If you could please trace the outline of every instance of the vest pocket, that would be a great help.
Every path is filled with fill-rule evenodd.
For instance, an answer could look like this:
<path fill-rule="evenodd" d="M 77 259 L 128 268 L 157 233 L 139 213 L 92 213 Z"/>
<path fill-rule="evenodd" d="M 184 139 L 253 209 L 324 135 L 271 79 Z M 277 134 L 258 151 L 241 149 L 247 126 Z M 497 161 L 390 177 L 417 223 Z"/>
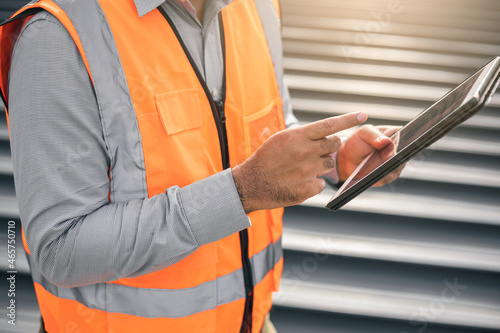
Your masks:
<path fill-rule="evenodd" d="M 137 116 L 141 133 L 148 187 L 148 193 L 150 197 L 163 192 L 168 188 L 175 185 L 182 187 L 209 176 L 207 158 L 203 142 L 202 127 L 203 121 L 199 93 L 196 89 L 187 89 L 163 93 L 153 96 L 155 111 Z"/>
<path fill-rule="evenodd" d="M 197 89 L 185 89 L 187 90 L 182 90 L 164 93 L 155 96 L 155 103 L 158 111 L 165 131 L 169 136 L 184 131 L 201 127 L 202 123 L 201 118 L 201 109 Z"/>
<path fill-rule="evenodd" d="M 243 117 L 243 124 L 245 144 L 245 156 L 247 158 L 256 150 L 271 136 L 282 129 L 283 116 L 281 107 L 282 103 L 281 98 L 278 98 L 271 101 L 271 103 L 261 110 Z"/>

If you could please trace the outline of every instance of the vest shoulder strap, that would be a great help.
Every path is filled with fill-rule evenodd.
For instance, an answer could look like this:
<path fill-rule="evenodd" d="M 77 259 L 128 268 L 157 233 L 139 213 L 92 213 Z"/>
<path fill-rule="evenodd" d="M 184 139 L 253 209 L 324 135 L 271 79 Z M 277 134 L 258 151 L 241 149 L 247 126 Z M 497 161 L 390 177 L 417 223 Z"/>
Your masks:
<path fill-rule="evenodd" d="M 6 108 L 8 107 L 8 78 L 11 61 L 11 53 L 12 47 L 15 42 L 16 38 L 23 26 L 23 19 L 34 15 L 44 9 L 39 8 L 30 8 L 24 11 L 23 11 L 0 24 L 0 47 L 1 53 L 0 76 L 0 96 Z"/>

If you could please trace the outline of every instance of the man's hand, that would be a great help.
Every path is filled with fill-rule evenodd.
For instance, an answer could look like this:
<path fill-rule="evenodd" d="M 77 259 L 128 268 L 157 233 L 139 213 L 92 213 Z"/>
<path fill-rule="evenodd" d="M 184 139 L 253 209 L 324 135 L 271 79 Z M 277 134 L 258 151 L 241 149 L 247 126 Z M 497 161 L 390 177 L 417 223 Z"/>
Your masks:
<path fill-rule="evenodd" d="M 371 125 L 364 125 L 358 129 L 355 133 L 344 142 L 342 143 L 337 156 L 338 161 L 337 165 L 340 181 L 345 181 L 349 176 L 365 158 L 368 155 L 374 151 L 383 149 L 390 145 L 394 145 L 394 144 L 389 137 L 397 131 L 400 127 L 390 126 L 379 126 L 375 127 Z M 389 183 L 398 178 L 404 166 L 403 165 L 379 181 L 373 186 L 381 186 Z"/>
<path fill-rule="evenodd" d="M 328 173 L 335 167 L 336 163 L 330 155 L 338 150 L 341 143 L 340 138 L 333 134 L 357 125 L 366 121 L 367 115 L 361 112 L 329 118 L 297 128 L 285 130 L 277 133 L 272 136 L 253 154 L 246 161 L 232 169 L 233 177 L 244 208 L 246 213 L 263 209 L 270 209 L 298 204 L 322 191 L 325 186 L 325 181 L 318 176 Z"/>

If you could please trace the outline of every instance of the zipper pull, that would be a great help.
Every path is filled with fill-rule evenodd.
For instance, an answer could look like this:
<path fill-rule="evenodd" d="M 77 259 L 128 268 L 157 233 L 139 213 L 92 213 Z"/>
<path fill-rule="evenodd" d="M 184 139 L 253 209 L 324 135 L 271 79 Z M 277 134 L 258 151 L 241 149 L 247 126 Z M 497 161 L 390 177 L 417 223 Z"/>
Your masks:
<path fill-rule="evenodd" d="M 226 120 L 224 107 L 224 103 L 221 99 L 220 101 L 215 102 L 217 109 L 219 113 L 220 122 L 223 124 L 224 124 Z"/>

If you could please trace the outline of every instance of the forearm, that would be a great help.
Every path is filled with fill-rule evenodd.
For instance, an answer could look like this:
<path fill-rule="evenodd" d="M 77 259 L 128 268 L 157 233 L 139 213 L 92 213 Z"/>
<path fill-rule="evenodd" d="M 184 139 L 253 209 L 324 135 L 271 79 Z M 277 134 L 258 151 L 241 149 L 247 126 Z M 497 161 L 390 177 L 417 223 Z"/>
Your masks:
<path fill-rule="evenodd" d="M 249 221 L 242 209 L 232 180 L 231 173 L 227 170 L 202 181 L 182 188 L 174 187 L 168 189 L 165 194 L 160 194 L 149 199 L 135 200 L 125 203 L 105 204 L 88 214 L 61 221 L 55 218 L 47 219 L 47 214 L 41 214 L 24 223 L 29 245 L 33 258 L 46 278 L 58 286 L 69 287 L 116 280 L 123 277 L 139 276 L 160 270 L 181 260 L 196 250 L 200 246 L 221 239 L 249 226 Z M 218 189 L 214 195 L 214 188 Z"/>

